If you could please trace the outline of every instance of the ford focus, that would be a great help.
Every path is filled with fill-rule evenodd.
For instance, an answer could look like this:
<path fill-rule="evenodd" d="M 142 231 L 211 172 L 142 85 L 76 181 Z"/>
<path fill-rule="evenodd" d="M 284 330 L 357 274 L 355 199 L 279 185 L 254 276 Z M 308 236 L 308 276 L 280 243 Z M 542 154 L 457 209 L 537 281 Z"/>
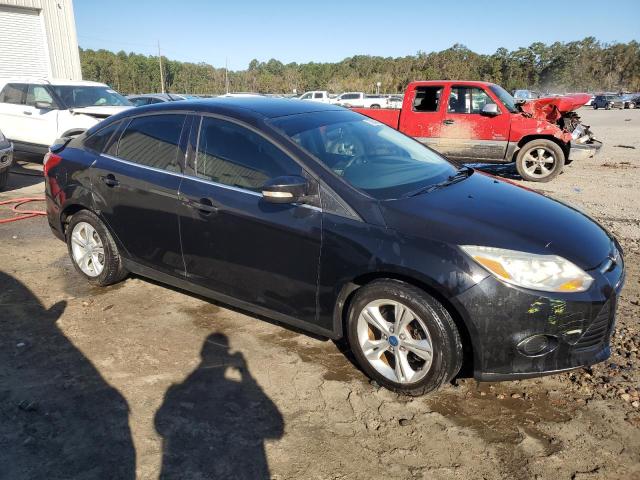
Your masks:
<path fill-rule="evenodd" d="M 58 140 L 44 159 L 48 220 L 54 234 L 65 242 L 76 270 L 94 285 L 104 286 L 119 282 L 132 272 L 329 338 L 346 340 L 364 373 L 391 390 L 415 395 L 432 391 L 458 374 L 463 365 L 479 380 L 503 380 L 533 377 L 593 364 L 608 359 L 617 301 L 624 279 L 624 263 L 619 243 L 605 229 L 580 211 L 520 186 L 465 167 L 458 169 L 431 149 L 381 123 L 339 107 L 316 103 L 255 97 L 175 102 L 141 107 L 114 115 L 76 138 Z"/>

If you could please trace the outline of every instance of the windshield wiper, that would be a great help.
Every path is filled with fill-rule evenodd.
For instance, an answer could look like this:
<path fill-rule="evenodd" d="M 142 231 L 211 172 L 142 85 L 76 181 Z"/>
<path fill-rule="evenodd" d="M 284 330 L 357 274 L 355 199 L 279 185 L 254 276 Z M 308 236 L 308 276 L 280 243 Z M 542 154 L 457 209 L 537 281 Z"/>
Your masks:
<path fill-rule="evenodd" d="M 414 191 L 407 194 L 406 197 L 411 197 L 431 192 L 435 190 L 458 182 L 463 180 L 467 178 L 472 174 L 474 170 L 470 167 L 466 166 L 462 166 L 455 174 L 448 177 L 445 181 L 427 186 Z"/>

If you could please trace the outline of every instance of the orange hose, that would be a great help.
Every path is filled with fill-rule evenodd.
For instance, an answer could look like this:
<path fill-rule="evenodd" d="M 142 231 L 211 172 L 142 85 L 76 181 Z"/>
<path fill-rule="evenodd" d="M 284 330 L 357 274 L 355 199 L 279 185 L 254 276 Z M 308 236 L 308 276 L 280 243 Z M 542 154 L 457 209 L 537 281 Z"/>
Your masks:
<path fill-rule="evenodd" d="M 31 218 L 38 216 L 47 215 L 46 211 L 34 210 L 18 210 L 18 207 L 24 204 L 35 201 L 43 201 L 46 199 L 43 197 L 26 197 L 22 198 L 14 199 L 0 202 L 0 205 L 7 205 L 14 204 L 11 209 L 14 212 L 21 214 L 21 215 L 14 217 L 4 219 L 0 219 L 0 224 L 8 223 L 20 220 Z"/>

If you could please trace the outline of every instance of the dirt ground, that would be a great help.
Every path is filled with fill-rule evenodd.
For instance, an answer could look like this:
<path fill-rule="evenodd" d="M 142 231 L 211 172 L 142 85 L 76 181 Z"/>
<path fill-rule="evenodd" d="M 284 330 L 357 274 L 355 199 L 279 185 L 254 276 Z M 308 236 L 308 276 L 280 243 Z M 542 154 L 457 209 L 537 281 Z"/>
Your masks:
<path fill-rule="evenodd" d="M 328 479 L 552 478 L 559 479 L 640 478 L 640 329 L 640 110 L 609 111 L 582 109 L 584 120 L 606 144 L 598 158 L 569 165 L 561 176 L 549 184 L 526 184 L 587 211 L 617 235 L 626 250 L 627 279 L 620 303 L 612 357 L 603 364 L 561 375 L 524 381 L 489 384 L 461 378 L 430 397 L 405 398 L 372 385 L 336 345 L 177 290 L 135 277 L 107 289 L 90 288 L 73 270 L 64 244 L 52 236 L 43 217 L 0 226 L 0 479 L 72 478 L 89 479 L 221 478 Z M 14 174 L 0 200 L 42 193 L 41 178 Z M 11 215 L 1 206 L 0 217 Z"/>

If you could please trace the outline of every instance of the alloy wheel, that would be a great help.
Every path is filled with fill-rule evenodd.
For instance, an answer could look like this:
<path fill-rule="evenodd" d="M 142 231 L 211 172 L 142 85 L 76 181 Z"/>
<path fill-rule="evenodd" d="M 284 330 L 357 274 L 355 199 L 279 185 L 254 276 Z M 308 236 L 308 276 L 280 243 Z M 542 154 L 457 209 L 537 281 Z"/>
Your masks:
<path fill-rule="evenodd" d="M 554 152 L 549 149 L 542 147 L 535 147 L 528 151 L 524 156 L 524 168 L 528 175 L 535 178 L 544 178 L 551 174 L 555 168 L 556 160 Z"/>
<path fill-rule="evenodd" d="M 359 345 L 364 356 L 373 368 L 387 379 L 402 384 L 410 384 L 420 381 L 430 370 L 433 358 L 433 344 L 431 337 L 424 321 L 405 305 L 397 301 L 388 299 L 380 299 L 368 303 L 360 312 L 357 322 L 357 334 Z"/>
<path fill-rule="evenodd" d="M 83 273 L 90 277 L 96 277 L 100 275 L 104 269 L 105 263 L 105 256 L 103 243 L 99 235 L 93 226 L 86 222 L 79 222 L 74 227 L 71 233 L 71 243 L 73 259 Z"/>

